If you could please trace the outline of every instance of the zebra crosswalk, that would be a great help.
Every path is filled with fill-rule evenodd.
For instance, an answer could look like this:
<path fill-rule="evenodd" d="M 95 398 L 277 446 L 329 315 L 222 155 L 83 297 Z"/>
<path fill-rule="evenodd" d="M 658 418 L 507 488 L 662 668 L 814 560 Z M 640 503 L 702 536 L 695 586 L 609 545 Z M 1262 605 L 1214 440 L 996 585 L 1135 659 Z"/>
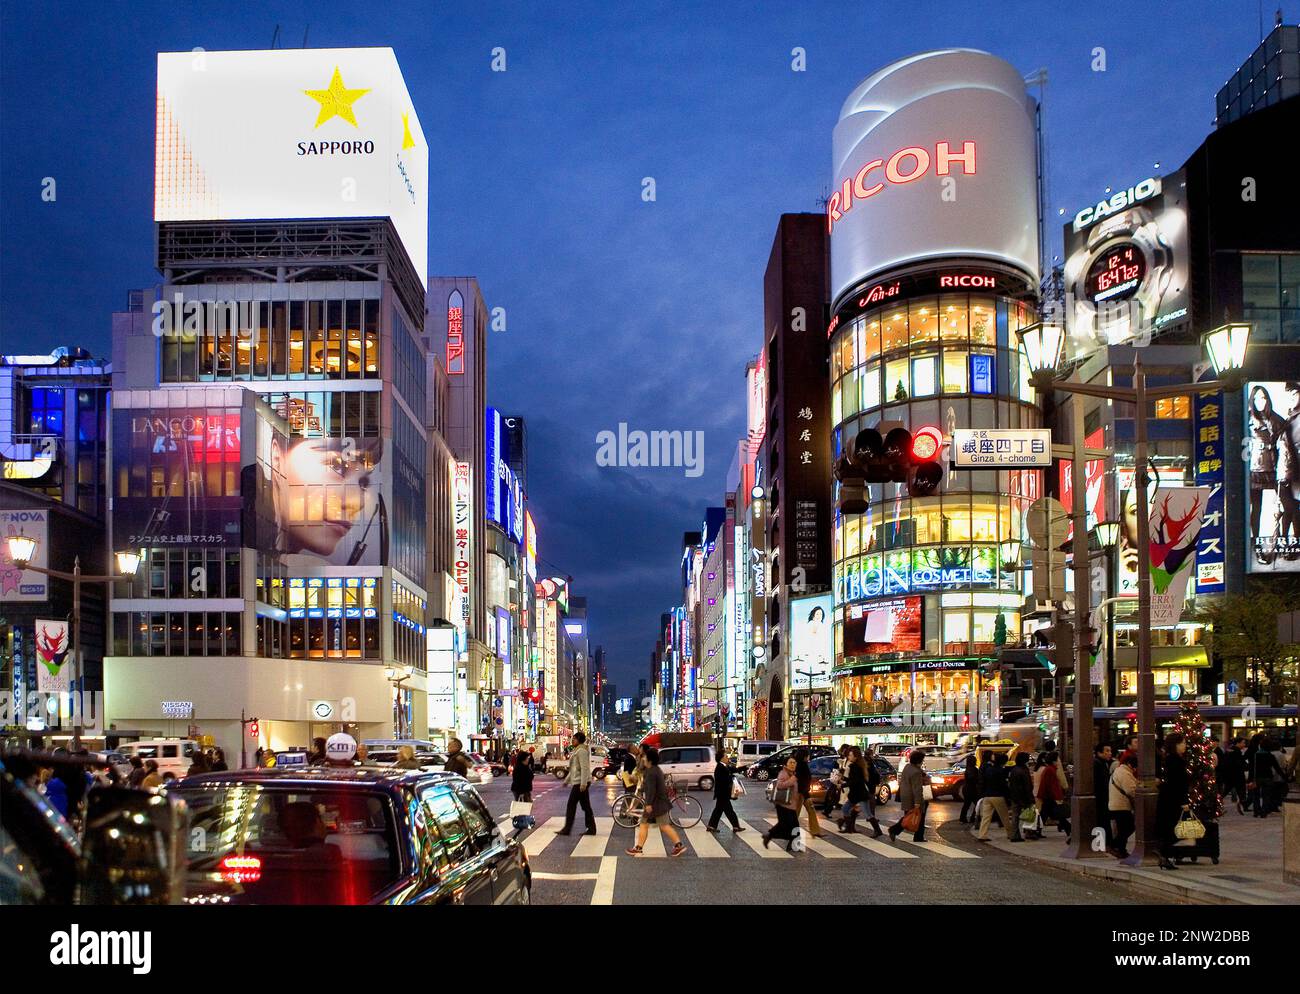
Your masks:
<path fill-rule="evenodd" d="M 906 834 L 893 843 L 861 833 L 825 832 L 822 838 L 813 839 L 804 832 L 805 856 L 815 859 L 925 859 L 980 859 L 980 855 L 937 841 L 913 842 Z M 597 817 L 595 835 L 583 835 L 581 818 L 570 836 L 558 836 L 564 819 L 554 817 L 543 819 L 521 839 L 530 861 L 545 853 L 578 860 L 604 858 L 631 859 L 625 851 L 633 842 L 633 832 L 626 830 L 617 830 L 613 818 Z M 756 825 L 741 820 L 742 833 L 736 834 L 724 827 L 719 834 L 709 833 L 702 822 L 678 833 L 688 847 L 684 856 L 705 859 L 793 859 L 783 841 L 775 840 L 766 848 L 762 843 L 762 833 L 776 822 L 769 817 Z M 670 843 L 660 831 L 652 827 L 639 858 L 663 859 L 670 855 Z"/>

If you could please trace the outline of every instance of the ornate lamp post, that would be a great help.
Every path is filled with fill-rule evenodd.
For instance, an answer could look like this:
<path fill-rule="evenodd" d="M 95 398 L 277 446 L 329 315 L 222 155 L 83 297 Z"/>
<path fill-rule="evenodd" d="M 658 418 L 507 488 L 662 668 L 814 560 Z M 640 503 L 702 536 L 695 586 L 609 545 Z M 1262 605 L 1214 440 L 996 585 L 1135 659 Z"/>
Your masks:
<path fill-rule="evenodd" d="M 1147 406 L 1150 401 L 1202 393 L 1240 390 L 1245 380 L 1244 361 L 1250 334 L 1249 323 L 1234 323 L 1217 328 L 1202 337 L 1218 378 L 1191 384 L 1148 388 L 1140 357 L 1134 354 L 1132 388 L 1077 382 L 1057 376 L 1064 340 L 1062 327 L 1039 324 L 1019 331 L 1021 351 L 1030 365 L 1032 380 L 1039 391 L 1060 390 L 1076 397 L 1075 447 L 1081 447 L 1082 396 L 1134 404 L 1135 438 L 1135 476 L 1138 560 L 1138 666 L 1139 782 L 1135 806 L 1136 836 L 1127 865 L 1137 865 L 1157 859 L 1161 844 L 1156 835 L 1155 814 L 1158 779 L 1155 766 L 1155 717 L 1150 628 L 1151 585 L 1150 578 Z M 1091 742 L 1091 684 L 1086 675 L 1088 654 L 1087 629 L 1083 623 L 1077 625 L 1075 722 L 1083 761 L 1076 764 L 1075 814 L 1090 817 L 1075 823 L 1076 855 L 1082 856 L 1094 822 L 1095 805 L 1092 795 L 1091 756 L 1084 754 L 1082 734 Z M 1086 557 L 1086 538 L 1076 522 L 1075 570 Z M 1084 485 L 1082 459 L 1075 458 L 1073 470 L 1076 502 Z M 1076 579 L 1076 605 L 1086 602 L 1086 571 L 1082 596 Z"/>
<path fill-rule="evenodd" d="M 73 636 L 72 683 L 76 690 L 72 745 L 73 753 L 81 748 L 84 708 L 82 654 L 80 631 L 81 612 L 80 607 L 81 583 L 88 582 L 108 584 L 118 580 L 134 578 L 142 557 L 137 551 L 117 552 L 116 557 L 119 573 L 101 576 L 81 574 L 79 556 L 75 558 L 72 573 L 32 565 L 39 540 L 20 534 L 8 537 L 9 556 L 15 566 L 21 570 L 32 570 L 47 576 L 71 582 L 73 586 Z"/>

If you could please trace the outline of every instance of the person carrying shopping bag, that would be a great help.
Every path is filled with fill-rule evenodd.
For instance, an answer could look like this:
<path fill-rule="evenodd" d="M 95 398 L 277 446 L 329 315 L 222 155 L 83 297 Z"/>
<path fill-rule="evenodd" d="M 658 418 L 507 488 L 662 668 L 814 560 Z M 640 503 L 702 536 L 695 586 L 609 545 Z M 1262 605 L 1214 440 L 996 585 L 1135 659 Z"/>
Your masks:
<path fill-rule="evenodd" d="M 792 755 L 780 771 L 774 786 L 774 802 L 776 806 L 777 825 L 762 836 L 763 846 L 767 848 L 773 838 L 787 840 L 787 852 L 794 852 L 796 841 L 802 842 L 799 836 L 798 813 L 801 802 L 799 797 L 796 773 L 796 760 Z"/>

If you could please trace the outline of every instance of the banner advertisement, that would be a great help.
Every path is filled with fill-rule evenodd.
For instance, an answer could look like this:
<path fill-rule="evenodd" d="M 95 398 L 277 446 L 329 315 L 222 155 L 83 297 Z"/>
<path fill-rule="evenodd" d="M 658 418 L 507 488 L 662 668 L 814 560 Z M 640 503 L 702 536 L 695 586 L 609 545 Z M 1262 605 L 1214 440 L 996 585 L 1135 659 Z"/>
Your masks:
<path fill-rule="evenodd" d="M 1179 172 L 1163 177 L 1149 177 L 1079 210 L 1064 231 L 1067 330 L 1075 341 L 1117 344 L 1132 341 L 1145 345 L 1152 336 L 1187 323 L 1189 312 L 1190 247 L 1185 173 Z"/>
<path fill-rule="evenodd" d="M 1243 437 L 1246 442 L 1249 461 L 1246 476 L 1249 520 L 1247 570 L 1252 573 L 1300 572 L 1300 382 L 1295 381 L 1251 382 L 1245 390 L 1246 404 Z"/>
<path fill-rule="evenodd" d="M 288 567 L 316 567 L 321 564 L 381 566 L 388 562 L 389 522 L 380 469 L 384 454 L 382 438 L 292 437 L 260 415 L 257 430 L 257 546 L 284 553 Z"/>
<path fill-rule="evenodd" d="M 861 605 L 849 605 L 844 608 L 843 639 L 845 656 L 877 656 L 885 653 L 920 652 L 922 647 L 922 615 L 923 597 L 910 596 Z"/>
<path fill-rule="evenodd" d="M 35 623 L 35 643 L 37 663 L 37 691 L 42 693 L 57 692 L 67 692 L 71 690 L 68 671 L 65 666 L 70 656 L 70 638 L 68 622 L 64 621 L 37 619 Z"/>
<path fill-rule="evenodd" d="M 821 689 L 830 688 L 830 673 L 834 657 L 831 618 L 833 598 L 830 592 L 822 595 L 793 599 L 790 605 L 790 686 L 792 690 Z"/>
<path fill-rule="evenodd" d="M 1216 594 L 1225 592 L 1225 554 L 1224 487 L 1225 483 L 1223 393 L 1193 395 L 1194 456 L 1193 463 L 1195 485 L 1209 489 L 1209 496 L 1199 537 L 1196 558 L 1196 593 Z"/>
<path fill-rule="evenodd" d="M 241 497 L 241 408 L 118 409 L 113 411 L 113 446 L 114 482 L 113 526 L 116 549 L 182 545 L 240 546 L 243 503 Z"/>
<path fill-rule="evenodd" d="M 1171 627 L 1178 624 L 1186 598 L 1189 578 L 1193 575 L 1197 540 L 1210 494 L 1209 488 L 1178 487 L 1159 489 L 1153 501 L 1149 518 L 1149 536 L 1151 593 L 1151 623 L 1153 627 Z"/>
<path fill-rule="evenodd" d="M 8 537 L 23 535 L 36 540 L 37 545 L 30 565 L 46 567 L 48 563 L 47 553 L 49 548 L 48 515 L 45 510 L 0 510 L 0 601 L 48 601 L 48 580 L 45 575 L 30 569 L 20 570 L 11 560 L 8 547 Z"/>

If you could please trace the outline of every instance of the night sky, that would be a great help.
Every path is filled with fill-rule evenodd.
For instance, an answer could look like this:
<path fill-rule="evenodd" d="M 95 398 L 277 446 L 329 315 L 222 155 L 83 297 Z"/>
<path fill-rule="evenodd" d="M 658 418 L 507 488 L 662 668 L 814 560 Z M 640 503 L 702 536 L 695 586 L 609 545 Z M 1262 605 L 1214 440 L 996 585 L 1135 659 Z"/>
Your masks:
<path fill-rule="evenodd" d="M 612 677 L 625 697 L 648 672 L 659 613 L 678 602 L 681 533 L 699 528 L 705 505 L 722 503 L 725 474 L 744 426 L 743 366 L 762 344 L 761 280 L 780 213 L 815 210 L 829 182 L 830 138 L 840 105 L 857 81 L 893 59 L 926 49 L 958 45 L 990 51 L 1029 73 L 1046 66 L 1052 245 L 1060 253 L 1059 207 L 1071 212 L 1116 187 L 1177 167 L 1212 127 L 1214 93 L 1260 40 L 1256 0 L 1164 3 L 698 3 L 255 3 L 18 4 L 4 0 L 0 20 L 0 350 L 29 353 L 75 344 L 108 356 L 111 311 L 125 307 L 128 289 L 153 285 L 152 171 L 156 51 L 267 48 L 279 23 L 282 47 L 314 47 L 393 46 L 430 144 L 430 273 L 478 276 L 489 307 L 506 307 L 508 329 L 489 337 L 489 403 L 529 422 L 529 500 L 546 569 L 575 576 L 574 593 L 589 597 L 592 639 L 608 649 Z M 634 428 L 704 431 L 705 473 L 689 479 L 681 469 L 598 468 L 596 434 L 622 421 Z M 491 49 L 506 48 L 508 72 L 490 72 Z M 807 72 L 790 71 L 795 46 L 807 50 Z M 39 196 L 46 175 L 58 181 L 55 204 Z M 641 201 L 643 177 L 656 180 L 657 201 Z M 1106 72 L 1091 70 L 1096 47 L 1105 48 Z"/>

